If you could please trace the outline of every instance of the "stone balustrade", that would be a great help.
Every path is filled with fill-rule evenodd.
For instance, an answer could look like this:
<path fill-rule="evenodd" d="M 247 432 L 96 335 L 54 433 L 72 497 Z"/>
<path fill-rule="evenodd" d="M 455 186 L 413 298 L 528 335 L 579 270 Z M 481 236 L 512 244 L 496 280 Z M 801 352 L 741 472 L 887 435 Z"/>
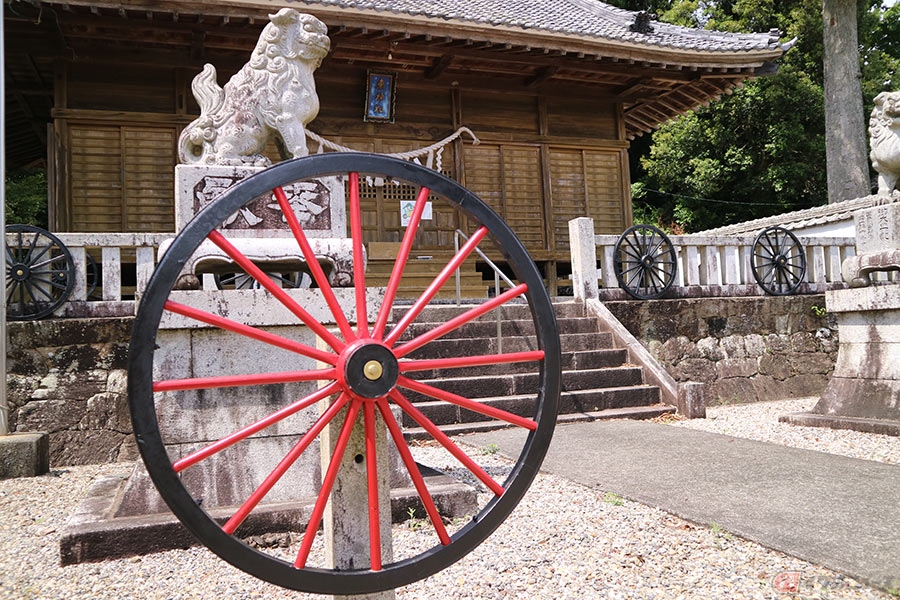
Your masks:
<path fill-rule="evenodd" d="M 61 317 L 129 316 L 134 314 L 133 303 L 134 295 L 145 288 L 155 268 L 157 247 L 163 240 L 174 237 L 172 233 L 57 233 L 56 235 L 70 251 L 75 267 L 75 281 L 68 300 L 55 315 Z M 88 254 L 92 257 L 97 268 L 92 271 L 88 268 L 89 263 Z"/>
<path fill-rule="evenodd" d="M 718 237 L 694 235 L 675 235 L 669 237 L 677 256 L 677 271 L 674 284 L 665 297 L 750 296 L 764 293 L 753 278 L 749 260 L 756 236 Z M 572 277 L 575 296 L 609 300 L 628 299 L 626 293 L 619 288 L 613 269 L 614 249 L 619 237 L 615 235 L 594 235 L 592 219 L 584 217 L 570 221 L 570 232 L 572 259 Z M 847 258 L 855 255 L 855 237 L 820 237 L 798 236 L 806 253 L 807 267 L 805 278 L 798 291 L 802 293 L 817 293 L 843 286 L 841 264 Z"/>

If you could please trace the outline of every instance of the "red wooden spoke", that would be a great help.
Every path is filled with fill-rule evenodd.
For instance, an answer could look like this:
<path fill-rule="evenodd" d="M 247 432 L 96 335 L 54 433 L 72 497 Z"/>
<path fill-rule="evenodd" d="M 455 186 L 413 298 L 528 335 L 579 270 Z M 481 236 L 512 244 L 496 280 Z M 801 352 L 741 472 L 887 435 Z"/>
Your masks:
<path fill-rule="evenodd" d="M 436 399 L 445 401 L 496 419 L 502 420 L 529 430 L 536 430 L 537 422 L 491 406 L 486 404 L 475 401 L 405 377 L 401 375 L 398 379 L 397 385 L 420 393 Z"/>
<path fill-rule="evenodd" d="M 294 566 L 298 568 L 304 568 L 307 560 L 333 486 L 338 474 L 344 454 L 360 408 L 361 401 L 352 401 L 350 405 L 348 412 L 342 427 L 316 502 L 302 540 Z"/>
<path fill-rule="evenodd" d="M 350 325 L 338 301 L 335 296 L 330 284 L 294 212 L 282 187 L 277 187 L 273 191 L 291 231 L 299 245 L 313 278 L 316 282 L 344 338 L 349 341 L 354 338 Z"/>
<path fill-rule="evenodd" d="M 419 348 L 427 343 L 452 331 L 512 299 L 526 293 L 528 288 L 526 284 L 521 284 L 468 311 L 396 348 L 395 355 L 399 358 Z"/>
<path fill-rule="evenodd" d="M 468 456 L 445 434 L 395 388 L 389 393 L 390 398 L 397 404 L 433 437 L 437 441 L 443 446 L 462 464 L 498 496 L 503 494 L 504 488 L 499 484 Z"/>
<path fill-rule="evenodd" d="M 248 375 L 221 376 L 179 379 L 153 382 L 153 392 L 161 392 L 229 387 L 275 384 L 307 381 L 332 380 L 336 378 L 335 368 L 314 370 L 265 373 Z"/>
<path fill-rule="evenodd" d="M 379 340 L 383 339 L 384 333 L 391 311 L 416 234 L 430 193 L 430 188 L 422 187 L 419 192 L 397 256 L 388 284 L 378 317 L 374 326 L 374 337 Z"/>
<path fill-rule="evenodd" d="M 386 345 L 392 346 L 402 334 L 409 325 L 428 304 L 448 279 L 452 276 L 455 271 L 488 233 L 487 227 L 482 226 L 476 231 L 425 290 L 422 295 L 385 338 Z"/>
<path fill-rule="evenodd" d="M 208 234 L 208 238 L 233 259 L 244 271 L 255 279 L 299 319 L 336 351 L 340 352 L 346 344 L 336 337 L 302 307 L 283 289 L 228 241 L 220 232 L 214 230 Z"/>
<path fill-rule="evenodd" d="M 349 175 L 350 194 L 349 204 L 353 258 L 354 262 L 354 281 L 356 301 L 357 323 L 357 332 L 360 337 L 369 337 L 368 329 L 366 295 L 365 274 L 365 263 L 363 247 L 363 235 L 361 219 L 361 212 L 359 190 L 359 174 L 352 171 Z"/>
<path fill-rule="evenodd" d="M 167 300 L 164 306 L 165 310 L 254 339 L 258 341 L 296 353 L 332 365 L 336 364 L 338 357 L 334 354 L 329 353 L 265 331 L 204 311 L 182 304 Z"/>
<path fill-rule="evenodd" d="M 382 564 L 380 521 L 377 450 L 376 446 L 375 409 L 373 402 L 367 401 L 363 406 L 367 475 L 369 532 L 370 544 L 370 568 L 374 571 L 381 570 Z"/>
<path fill-rule="evenodd" d="M 442 359 L 413 360 L 399 362 L 399 369 L 400 373 L 440 369 L 447 369 L 502 364 L 542 361 L 545 355 L 543 350 L 512 353 L 458 357 Z"/>
<path fill-rule="evenodd" d="M 419 470 L 404 438 L 402 431 L 393 416 L 387 402 L 384 398 L 376 399 L 376 404 L 385 422 L 415 487 L 442 545 L 450 544 L 450 539 L 438 510 Z"/>
<path fill-rule="evenodd" d="M 226 523 L 222 529 L 227 533 L 232 534 L 271 489 L 337 414 L 344 405 L 348 403 L 349 397 L 343 393 L 317 420 L 311 429 L 305 433 L 291 450 L 279 463 L 258 488 L 252 493 L 250 497 Z"/>
<path fill-rule="evenodd" d="M 287 417 L 313 405 L 321 400 L 341 391 L 340 385 L 336 382 L 331 383 L 305 398 L 291 404 L 270 415 L 199 450 L 173 463 L 173 471 L 179 472 L 224 449 L 282 420 Z"/>

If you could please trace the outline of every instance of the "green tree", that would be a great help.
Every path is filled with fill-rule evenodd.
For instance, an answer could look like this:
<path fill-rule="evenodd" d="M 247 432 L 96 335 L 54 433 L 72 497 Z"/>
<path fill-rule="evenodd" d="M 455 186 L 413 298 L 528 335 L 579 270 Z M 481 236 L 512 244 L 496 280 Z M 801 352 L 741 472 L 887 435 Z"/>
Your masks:
<path fill-rule="evenodd" d="M 47 181 L 45 171 L 38 169 L 26 169 L 7 173 L 5 183 L 5 216 L 7 224 L 21 223 L 35 225 L 43 228 L 47 228 Z"/>
<path fill-rule="evenodd" d="M 683 24 L 692 19 L 711 29 L 731 31 L 767 31 L 775 27 L 784 33 L 782 40 L 797 38 L 794 47 L 784 55 L 776 76 L 752 80 L 731 95 L 660 128 L 653 135 L 648 145 L 644 139 L 633 146 L 632 168 L 635 219 L 654 222 L 675 231 L 695 231 L 823 204 L 827 202 L 823 77 L 823 27 L 821 3 L 804 0 L 729 0 L 714 3 L 694 0 L 676 0 L 659 13 L 662 20 Z M 870 111 L 872 98 L 881 91 L 897 88 L 897 68 L 900 57 L 900 5 L 885 9 L 875 0 L 860 3 L 859 23 L 864 97 Z"/>

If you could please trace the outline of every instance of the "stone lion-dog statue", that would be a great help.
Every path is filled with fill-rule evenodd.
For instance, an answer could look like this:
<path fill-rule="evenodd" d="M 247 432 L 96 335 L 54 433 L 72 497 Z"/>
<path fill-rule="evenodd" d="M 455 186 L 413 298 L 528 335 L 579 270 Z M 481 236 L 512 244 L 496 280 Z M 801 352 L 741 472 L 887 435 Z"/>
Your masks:
<path fill-rule="evenodd" d="M 890 197 L 897 186 L 900 175 L 900 91 L 893 92 L 883 92 L 877 95 L 874 101 L 874 108 L 871 114 L 869 128 L 871 150 L 870 157 L 873 167 L 878 173 L 878 195 Z"/>
<path fill-rule="evenodd" d="M 326 25 L 316 18 L 289 8 L 284 8 L 270 17 L 270 22 L 263 30 L 249 61 L 222 89 L 218 84 L 215 66 L 208 63 L 192 82 L 192 89 L 201 111 L 200 116 L 186 127 L 180 136 L 178 146 L 180 163 L 191 165 L 232 165 L 267 166 L 272 163 L 263 155 L 268 141 L 274 136 L 280 137 L 286 150 L 294 157 L 307 156 L 306 125 L 318 115 L 319 105 L 313 74 L 331 48 Z"/>

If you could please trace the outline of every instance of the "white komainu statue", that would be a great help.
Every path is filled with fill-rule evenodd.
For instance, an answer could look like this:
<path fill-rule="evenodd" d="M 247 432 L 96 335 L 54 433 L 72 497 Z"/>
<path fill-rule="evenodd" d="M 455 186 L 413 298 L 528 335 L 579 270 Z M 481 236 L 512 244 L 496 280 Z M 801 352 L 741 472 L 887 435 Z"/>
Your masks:
<path fill-rule="evenodd" d="M 900 91 L 894 92 L 881 92 L 875 99 L 875 105 L 871 115 L 869 129 L 871 150 L 870 157 L 873 167 L 878 173 L 878 195 L 890 196 L 900 180 Z"/>
<path fill-rule="evenodd" d="M 317 116 L 319 108 L 313 73 L 330 50 L 326 25 L 313 16 L 286 7 L 270 17 L 270 22 L 264 29 L 248 63 L 222 88 L 218 85 L 215 67 L 208 63 L 192 83 L 192 89 L 201 110 L 201 115 L 184 129 L 179 139 L 179 159 L 183 164 L 268 166 L 271 162 L 262 154 L 268 142 L 274 135 L 279 135 L 287 151 L 294 157 L 308 155 L 305 126 Z"/>

